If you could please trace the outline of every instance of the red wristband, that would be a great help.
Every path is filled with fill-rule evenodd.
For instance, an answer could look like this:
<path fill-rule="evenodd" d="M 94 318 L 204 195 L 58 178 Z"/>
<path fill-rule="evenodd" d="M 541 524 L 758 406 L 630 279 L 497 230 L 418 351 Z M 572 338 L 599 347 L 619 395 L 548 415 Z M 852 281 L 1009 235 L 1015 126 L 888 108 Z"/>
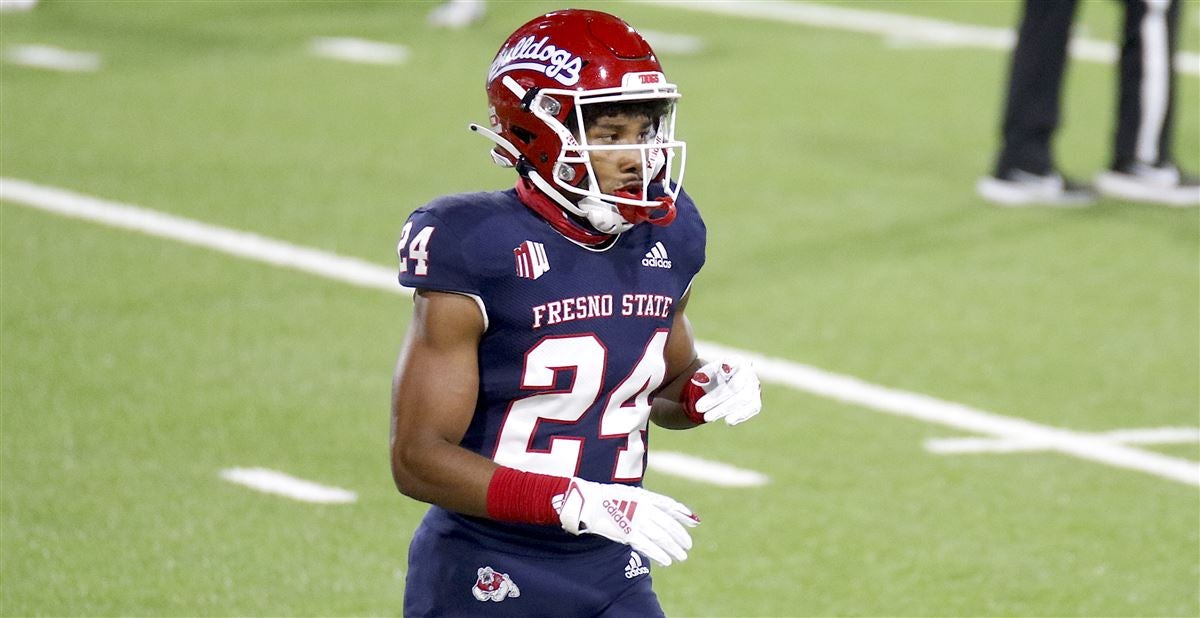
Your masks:
<path fill-rule="evenodd" d="M 703 415 L 696 410 L 695 404 L 705 393 L 702 387 L 692 380 L 689 380 L 684 386 L 681 395 L 681 404 L 685 415 L 688 420 L 698 425 L 706 422 Z"/>
<path fill-rule="evenodd" d="M 501 466 L 494 473 L 489 484 L 487 496 L 487 512 L 494 520 L 541 525 L 559 525 L 560 519 L 552 504 L 553 496 L 565 493 L 570 483 L 569 478 L 520 471 L 512 468 Z"/>

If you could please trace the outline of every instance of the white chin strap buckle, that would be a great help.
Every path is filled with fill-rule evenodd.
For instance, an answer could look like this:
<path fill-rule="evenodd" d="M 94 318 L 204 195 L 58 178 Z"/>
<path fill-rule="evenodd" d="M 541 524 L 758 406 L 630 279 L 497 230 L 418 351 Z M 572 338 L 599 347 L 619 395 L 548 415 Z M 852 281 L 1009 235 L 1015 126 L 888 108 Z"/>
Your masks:
<path fill-rule="evenodd" d="M 624 232 L 633 227 L 633 224 L 625 220 L 613 206 L 592 197 L 586 197 L 578 202 L 577 206 L 582 212 L 589 223 L 597 230 L 606 234 L 616 234 Z"/>

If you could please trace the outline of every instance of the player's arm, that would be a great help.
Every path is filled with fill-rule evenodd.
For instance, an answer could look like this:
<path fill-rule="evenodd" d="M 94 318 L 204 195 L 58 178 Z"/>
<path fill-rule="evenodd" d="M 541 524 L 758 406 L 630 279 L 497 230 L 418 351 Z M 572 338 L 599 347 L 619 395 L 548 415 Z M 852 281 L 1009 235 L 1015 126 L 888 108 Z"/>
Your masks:
<path fill-rule="evenodd" d="M 730 425 L 738 424 L 756 415 L 761 408 L 760 384 L 750 362 L 735 358 L 723 358 L 710 362 L 698 358 L 691 326 L 685 314 L 690 291 L 680 300 L 665 347 L 666 377 L 652 404 L 651 419 L 656 425 L 669 429 L 687 429 L 722 418 Z"/>
<path fill-rule="evenodd" d="M 656 425 L 669 429 L 689 429 L 699 425 L 688 418 L 681 403 L 683 389 L 695 372 L 705 364 L 697 354 L 691 323 L 684 313 L 690 296 L 689 292 L 679 301 L 665 347 L 666 377 L 663 387 L 656 393 L 651 410 L 651 419 Z"/>
<path fill-rule="evenodd" d="M 483 318 L 474 300 L 464 295 L 421 290 L 415 294 L 413 317 L 401 351 L 393 379 L 390 445 L 391 469 L 397 488 L 407 496 L 467 515 L 487 516 L 487 492 L 490 479 L 498 466 L 493 461 L 460 447 L 460 442 L 472 419 L 478 391 L 477 349 L 483 330 Z"/>

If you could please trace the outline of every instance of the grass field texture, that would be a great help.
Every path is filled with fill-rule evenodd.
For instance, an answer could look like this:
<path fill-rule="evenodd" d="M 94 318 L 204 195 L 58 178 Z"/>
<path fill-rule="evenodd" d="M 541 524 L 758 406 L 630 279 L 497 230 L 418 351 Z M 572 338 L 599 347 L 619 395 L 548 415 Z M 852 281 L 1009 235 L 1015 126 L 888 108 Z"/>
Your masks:
<path fill-rule="evenodd" d="M 1078 434 L 1200 425 L 1200 212 L 1104 201 L 1083 210 L 1002 210 L 981 203 L 972 185 L 993 163 L 1008 54 L 992 49 L 922 45 L 843 30 L 716 15 L 654 4 L 585 2 L 578 5 L 617 13 L 642 30 L 700 38 L 700 52 L 661 53 L 665 70 L 682 88 L 679 135 L 689 143 L 686 184 L 709 224 L 708 260 L 688 308 L 699 339 Z M 3 202 L 0 208 L 0 615 L 395 615 L 401 613 L 407 542 L 426 507 L 395 492 L 387 463 L 389 378 L 412 305 L 405 297 Z M 424 2 L 44 2 L 29 13 L 0 13 L 0 53 L 33 43 L 100 54 L 99 70 L 69 74 L 0 62 L 0 177 L 56 187 L 394 267 L 394 246 L 407 213 L 439 194 L 509 186 L 513 173 L 490 166 L 486 143 L 465 127 L 487 119 L 483 74 L 500 44 L 518 24 L 558 6 L 547 2 L 493 2 L 484 22 L 460 32 L 430 30 Z M 646 486 L 686 502 L 704 518 L 688 562 L 654 571 L 655 587 L 670 616 L 1200 616 L 1200 491 L 1195 484 L 1043 449 L 1003 453 L 936 454 L 926 441 L 979 435 L 766 382 L 763 414 L 743 426 L 651 433 L 652 448 L 701 456 L 768 475 L 767 486 L 728 489 L 651 471 Z M 1069 67 L 1056 153 L 1065 173 L 1086 179 L 1107 164 L 1115 110 L 1115 66 L 1076 60 Z M 835 6 L 1010 28 L 1021 8 L 1013 1 L 841 2 Z M 357 493 L 352 504 L 309 504 L 249 490 L 219 478 L 231 467 L 263 467 Z M 352 64 L 311 55 L 312 38 L 356 37 L 406 46 L 409 60 L 397 66 Z M 1176 150 L 1183 169 L 1200 172 L 1200 77 L 1178 78 Z M 1113 42 L 1121 14 L 1117 2 L 1084 2 L 1079 19 L 1085 36 Z M 1135 447 L 1196 467 L 1200 445 L 1192 441 Z M 1200 2 L 1187 1 L 1181 28 L 1183 51 L 1200 51 Z"/>

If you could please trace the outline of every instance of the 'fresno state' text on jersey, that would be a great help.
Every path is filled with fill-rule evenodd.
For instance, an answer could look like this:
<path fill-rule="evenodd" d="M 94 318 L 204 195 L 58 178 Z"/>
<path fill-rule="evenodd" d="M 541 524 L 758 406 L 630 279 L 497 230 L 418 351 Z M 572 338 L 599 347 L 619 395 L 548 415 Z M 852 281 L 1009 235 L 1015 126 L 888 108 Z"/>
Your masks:
<path fill-rule="evenodd" d="M 509 467 L 545 474 L 640 485 L 645 466 L 646 436 L 651 394 L 665 378 L 664 348 L 678 303 L 704 262 L 705 228 L 692 200 L 682 192 L 677 201 L 678 216 L 670 226 L 637 225 L 604 250 L 591 250 L 568 240 L 520 202 L 514 190 L 443 197 L 413 213 L 401 231 L 399 283 L 407 287 L 461 293 L 475 298 L 484 310 L 486 328 L 479 347 L 480 392 L 474 415 L 461 446 Z"/>

